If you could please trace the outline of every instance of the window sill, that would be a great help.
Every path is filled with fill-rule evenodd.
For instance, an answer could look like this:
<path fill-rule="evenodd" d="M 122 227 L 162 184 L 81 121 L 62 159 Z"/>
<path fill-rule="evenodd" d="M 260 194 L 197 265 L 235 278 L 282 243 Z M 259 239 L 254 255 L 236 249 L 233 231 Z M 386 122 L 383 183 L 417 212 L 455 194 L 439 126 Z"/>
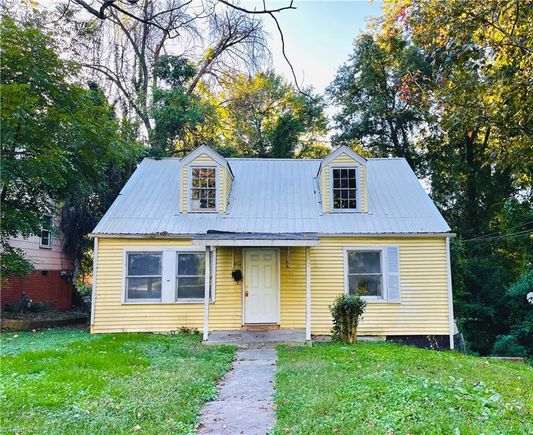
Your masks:
<path fill-rule="evenodd" d="M 173 305 L 196 304 L 203 304 L 205 300 L 201 299 L 195 299 L 193 300 L 183 300 L 167 302 L 164 302 L 160 300 L 153 300 L 123 301 L 121 305 Z M 210 300 L 210 304 L 214 304 L 216 301 Z"/>
<path fill-rule="evenodd" d="M 380 304 L 393 304 L 397 305 L 401 303 L 401 301 L 390 301 L 386 299 L 378 298 L 366 297 L 362 296 L 361 299 L 370 304 L 375 304 L 373 303 Z"/>
<path fill-rule="evenodd" d="M 51 250 L 52 248 L 52 246 L 50 245 L 39 245 L 39 248 L 42 249 L 47 249 Z"/>

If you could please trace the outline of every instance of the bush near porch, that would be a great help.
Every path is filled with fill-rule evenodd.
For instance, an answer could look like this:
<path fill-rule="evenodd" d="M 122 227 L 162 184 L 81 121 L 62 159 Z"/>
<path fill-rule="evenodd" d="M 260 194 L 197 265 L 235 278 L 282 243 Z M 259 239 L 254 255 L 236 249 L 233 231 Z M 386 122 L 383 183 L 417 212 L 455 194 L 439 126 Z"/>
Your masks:
<path fill-rule="evenodd" d="M 387 343 L 359 343 L 354 345 L 336 344 L 324 344 L 311 347 L 280 347 L 278 354 L 278 369 L 276 377 L 276 403 L 278 419 L 274 434 L 390 433 L 453 433 L 457 434 L 500 433 L 533 433 L 533 368 L 525 364 L 502 362 L 450 352 L 440 352 Z"/>
<path fill-rule="evenodd" d="M 3 394 L 0 412 L 2 433 L 129 433 L 138 431 L 142 433 L 192 433 L 203 403 L 216 395 L 216 383 L 230 367 L 235 348 L 228 346 L 202 346 L 198 334 L 126 334 L 92 335 L 85 331 L 64 329 L 33 333 L 2 333 L 2 363 L 0 369 Z"/>

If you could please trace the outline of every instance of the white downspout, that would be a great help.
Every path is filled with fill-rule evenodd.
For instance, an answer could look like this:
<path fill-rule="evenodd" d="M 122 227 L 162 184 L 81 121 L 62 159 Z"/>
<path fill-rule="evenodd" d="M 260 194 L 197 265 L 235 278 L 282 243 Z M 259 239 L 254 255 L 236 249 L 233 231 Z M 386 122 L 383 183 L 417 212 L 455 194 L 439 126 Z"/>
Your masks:
<path fill-rule="evenodd" d="M 93 260 L 93 267 L 92 282 L 91 305 L 90 328 L 92 334 L 95 321 L 95 314 L 96 292 L 97 271 L 98 257 L 98 237 L 94 237 Z"/>
<path fill-rule="evenodd" d="M 450 242 L 450 238 L 446 236 L 446 250 L 447 272 L 448 294 L 448 302 L 449 324 L 449 331 L 450 349 L 453 350 L 454 348 L 454 334 L 455 330 L 454 321 L 453 296 L 452 286 L 451 263 Z"/>
<path fill-rule="evenodd" d="M 309 247 L 305 247 L 306 267 L 306 332 L 305 330 L 306 337 L 306 341 L 309 342 L 311 341 L 311 274 L 310 255 L 310 251 Z"/>
<path fill-rule="evenodd" d="M 209 333 L 208 326 L 209 328 L 209 303 L 210 281 L 210 247 L 206 245 L 205 256 L 205 277 L 204 300 L 204 316 L 203 337 L 203 341 L 207 341 Z"/>

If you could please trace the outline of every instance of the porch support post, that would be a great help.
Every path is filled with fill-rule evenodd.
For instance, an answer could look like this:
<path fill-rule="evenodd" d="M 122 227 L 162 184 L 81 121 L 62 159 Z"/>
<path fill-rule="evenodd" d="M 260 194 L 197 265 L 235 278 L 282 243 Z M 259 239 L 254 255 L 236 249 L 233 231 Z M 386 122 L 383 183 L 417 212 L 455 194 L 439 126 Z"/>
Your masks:
<path fill-rule="evenodd" d="M 209 304 L 210 282 L 210 247 L 206 245 L 205 256 L 205 277 L 204 300 L 204 316 L 203 337 L 203 341 L 207 341 L 209 332 L 208 333 L 209 321 Z"/>
<path fill-rule="evenodd" d="M 306 328 L 305 332 L 306 336 L 306 341 L 311 342 L 311 276 L 310 253 L 310 248 L 305 246 L 306 268 Z"/>

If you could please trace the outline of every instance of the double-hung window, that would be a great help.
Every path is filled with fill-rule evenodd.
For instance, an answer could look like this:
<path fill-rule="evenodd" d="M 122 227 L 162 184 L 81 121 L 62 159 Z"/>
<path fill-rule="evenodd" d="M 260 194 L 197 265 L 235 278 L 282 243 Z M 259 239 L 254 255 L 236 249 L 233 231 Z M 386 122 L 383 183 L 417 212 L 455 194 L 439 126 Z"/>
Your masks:
<path fill-rule="evenodd" d="M 217 171 L 215 167 L 191 167 L 191 182 L 190 199 L 191 211 L 216 211 L 217 202 L 216 199 L 216 187 L 217 189 L 216 176 Z"/>
<path fill-rule="evenodd" d="M 178 252 L 177 255 L 176 278 L 176 296 L 177 300 L 184 300 L 203 299 L 205 291 L 205 252 Z"/>
<path fill-rule="evenodd" d="M 192 301 L 205 298 L 205 251 L 192 252 L 184 251 L 178 251 L 176 255 L 176 301 L 181 302 Z M 214 301 L 214 288 L 213 284 L 215 279 L 216 263 L 216 251 L 211 251 L 210 260 L 210 299 Z"/>
<path fill-rule="evenodd" d="M 334 210 L 357 210 L 357 169 L 354 167 L 338 168 L 334 167 L 332 170 L 332 205 Z"/>
<path fill-rule="evenodd" d="M 127 257 L 126 286 L 126 300 L 130 301 L 161 302 L 162 286 L 162 252 L 128 252 Z"/>
<path fill-rule="evenodd" d="M 45 248 L 52 248 L 52 230 L 53 220 L 51 215 L 44 215 L 43 218 L 43 224 L 41 229 L 40 240 L 40 247 Z"/>
<path fill-rule="evenodd" d="M 354 250 L 350 249 L 346 251 L 347 272 L 347 289 L 348 293 L 371 299 L 384 299 L 383 258 L 384 253 L 382 249 L 371 250 Z"/>

